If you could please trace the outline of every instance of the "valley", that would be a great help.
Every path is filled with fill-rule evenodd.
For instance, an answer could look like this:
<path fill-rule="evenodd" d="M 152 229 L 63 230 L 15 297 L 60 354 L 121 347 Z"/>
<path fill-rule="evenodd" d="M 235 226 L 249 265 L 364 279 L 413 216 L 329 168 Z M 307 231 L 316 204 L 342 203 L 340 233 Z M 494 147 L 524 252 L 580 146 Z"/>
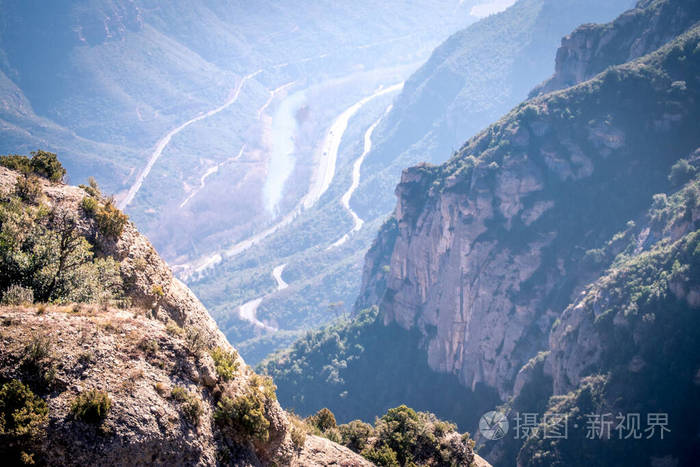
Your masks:
<path fill-rule="evenodd" d="M 681 0 L 546 0 L 296 1 L 75 0 L 42 4 L 23 0 L 0 0 L 0 183 L 0 455 L 13 465 L 150 465 L 536 467 L 607 465 L 692 466 L 699 457 L 700 355 L 700 3 Z"/>

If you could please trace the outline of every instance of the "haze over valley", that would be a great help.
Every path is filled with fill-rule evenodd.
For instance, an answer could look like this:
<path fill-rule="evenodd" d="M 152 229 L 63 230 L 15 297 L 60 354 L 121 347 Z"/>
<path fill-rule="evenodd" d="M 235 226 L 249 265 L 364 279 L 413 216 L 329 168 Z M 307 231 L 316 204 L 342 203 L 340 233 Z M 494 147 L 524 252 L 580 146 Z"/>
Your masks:
<path fill-rule="evenodd" d="M 696 464 L 700 391 L 700 2 L 681 0 L 423 0 L 419 1 L 157 0 L 0 0 L 0 454 L 10 465 L 463 466 L 473 467 L 618 465 L 681 466 Z"/>

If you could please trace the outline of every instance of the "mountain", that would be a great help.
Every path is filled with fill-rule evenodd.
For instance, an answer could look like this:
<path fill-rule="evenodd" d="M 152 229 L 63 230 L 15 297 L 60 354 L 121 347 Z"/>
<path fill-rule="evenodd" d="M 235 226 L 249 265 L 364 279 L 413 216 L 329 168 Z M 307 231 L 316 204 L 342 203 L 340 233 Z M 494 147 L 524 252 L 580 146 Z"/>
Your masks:
<path fill-rule="evenodd" d="M 439 0 L 407 5 L 400 2 L 355 2 L 351 5 L 334 2 L 258 2 L 253 6 L 237 0 L 210 0 L 194 6 L 181 0 L 160 4 L 145 0 L 112 0 L 57 2 L 3 0 L 0 33 L 1 152 L 28 152 L 40 146 L 61 154 L 71 176 L 77 184 L 94 175 L 110 193 L 115 193 L 125 209 L 169 262 L 183 264 L 229 246 L 274 219 L 278 212 L 267 208 L 263 191 L 271 151 L 270 123 L 280 99 L 296 92 L 306 93 L 307 107 L 305 145 L 321 140 L 326 122 L 379 85 L 397 83 L 449 33 L 471 22 L 470 2 Z M 281 212 L 287 212 L 302 195 L 296 187 L 306 186 L 313 177 L 315 152 L 301 156 L 292 184 L 283 185 Z"/>
<path fill-rule="evenodd" d="M 378 376 L 389 389 L 373 402 L 375 408 L 401 392 L 426 394 L 419 407 L 437 406 L 436 412 L 475 429 L 479 408 L 482 413 L 500 406 L 513 425 L 522 413 L 538 414 L 539 431 L 519 432 L 496 443 L 477 435 L 482 454 L 495 465 L 559 465 L 693 464 L 697 381 L 700 357 L 692 343 L 697 339 L 697 189 L 698 51 L 700 11 L 694 2 L 644 1 L 608 25 L 581 27 L 565 39 L 558 55 L 556 75 L 499 121 L 465 143 L 449 161 L 438 166 L 423 164 L 405 170 L 396 191 L 398 200 L 393 216 L 385 223 L 366 258 L 362 289 L 357 304 L 359 320 L 308 336 L 259 367 L 277 380 L 282 405 L 313 410 L 313 403 L 296 396 L 311 387 L 334 412 L 364 402 L 357 390 L 373 373 L 366 368 L 397 369 Z M 585 440 L 586 414 L 652 414 L 667 413 L 672 431 L 666 439 L 625 443 L 612 428 L 589 443 Z M 428 393 L 426 365 L 440 382 L 448 377 L 473 393 L 461 406 Z M 572 436 L 566 439 L 542 439 L 542 416 L 567 415 Z M 414 350 L 394 352 L 391 342 L 413 342 Z M 376 305 L 376 317 L 359 311 Z M 414 372 L 403 370 L 411 361 L 419 367 Z M 374 343 L 371 353 L 363 350 L 364 343 Z M 388 362 L 376 363 L 377 355 L 386 355 Z M 488 405 L 489 390 L 496 401 Z"/>
<path fill-rule="evenodd" d="M 1 451 L 9 462 L 58 464 L 103 462 L 108 464 L 139 463 L 185 464 L 252 463 L 286 462 L 305 458 L 321 464 L 341 461 L 369 465 L 348 450 L 313 436 L 296 448 L 291 438 L 294 429 L 275 399 L 273 383 L 253 373 L 231 347 L 199 301 L 176 279 L 146 240 L 94 187 L 71 187 L 0 167 L 1 204 L 2 250 L 2 320 L 0 378 Z M 252 425 L 241 425 L 222 403 L 241 407 L 239 401 L 251 401 L 250 411 L 261 409 Z M 40 303 L 48 298 L 55 304 Z"/>
<path fill-rule="evenodd" d="M 337 425 L 330 411 L 303 420 L 279 407 L 272 379 L 255 374 L 225 338 L 198 299 L 175 277 L 147 240 L 94 182 L 76 187 L 61 183 L 66 171 L 53 153 L 38 150 L 29 157 L 18 155 L 0 156 L 0 421 L 0 451 L 8 465 L 124 464 L 193 465 L 346 465 L 369 466 L 379 460 L 414 460 L 418 465 L 452 464 L 488 467 L 487 463 L 473 453 L 473 441 L 430 413 L 417 412 L 403 405 L 389 410 L 375 425 Z M 394 440 L 398 433 L 406 437 L 399 447 Z M 394 421 L 405 420 L 399 431 Z"/>
<path fill-rule="evenodd" d="M 569 0 L 562 2 L 528 0 L 518 2 L 501 13 L 484 18 L 448 38 L 406 82 L 401 94 L 382 96 L 369 103 L 349 121 L 339 148 L 335 176 L 327 191 L 313 207 L 302 210 L 295 219 L 264 238 L 253 237 L 254 244 L 229 256 L 222 254 L 221 262 L 206 272 L 188 277 L 187 282 L 213 313 L 227 336 L 251 362 L 258 362 L 272 351 L 286 346 L 308 329 L 323 325 L 350 311 L 359 291 L 363 258 L 384 218 L 392 211 L 392 193 L 402 168 L 422 160 L 441 162 L 447 159 L 455 147 L 526 97 L 528 91 L 551 74 L 553 57 L 561 37 L 582 21 L 608 20 L 631 4 L 628 0 L 609 2 Z M 248 311 L 254 305 L 257 322 L 244 319 L 234 310 L 241 305 Z M 280 289 L 272 273 L 279 267 L 287 287 Z"/>
<path fill-rule="evenodd" d="M 377 129 L 377 142 L 363 165 L 363 181 L 354 200 L 355 209 L 364 217 L 385 216 L 392 208 L 392 200 L 384 195 L 379 201 L 374 193 L 390 193 L 398 180 L 402 169 L 422 161 L 442 163 L 468 139 L 499 118 L 524 99 L 533 87 L 547 78 L 552 73 L 552 59 L 563 36 L 582 23 L 608 21 L 635 3 L 627 0 L 586 2 L 578 1 L 520 0 L 503 12 L 488 17 L 454 34 L 434 50 L 429 60 L 408 79 L 392 110 Z"/>

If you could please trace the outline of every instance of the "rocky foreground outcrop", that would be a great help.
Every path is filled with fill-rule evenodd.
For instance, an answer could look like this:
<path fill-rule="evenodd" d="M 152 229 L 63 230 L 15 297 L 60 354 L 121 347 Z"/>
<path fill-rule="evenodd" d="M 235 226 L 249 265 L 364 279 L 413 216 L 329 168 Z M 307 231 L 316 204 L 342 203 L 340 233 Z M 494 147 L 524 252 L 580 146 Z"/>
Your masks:
<path fill-rule="evenodd" d="M 2 223 L 17 223 L 40 233 L 34 238 L 47 243 L 56 239 L 60 259 L 34 274 L 54 274 L 66 265 L 60 264 L 86 239 L 96 258 L 111 258 L 118 266 L 119 298 L 89 303 L 33 304 L 22 297 L 32 290 L 13 286 L 4 289 L 3 302 L 18 300 L 26 305 L 0 307 L 0 374 L 2 421 L 0 453 L 19 454 L 22 461 L 64 465 L 370 465 L 365 459 L 347 449 L 292 426 L 287 413 L 277 403 L 273 381 L 255 374 L 235 352 L 197 298 L 178 280 L 148 242 L 129 221 L 114 235 L 107 235 L 91 213 L 110 203 L 93 187 L 74 187 L 0 167 L 0 189 L 3 205 Z M 21 258 L 39 262 L 42 245 L 31 247 L 26 240 L 21 249 L 2 250 L 18 256 L 2 264 L 23 264 Z M 51 236 L 54 218 L 66 219 L 62 233 Z M 11 271 L 3 271 L 3 282 L 13 277 Z M 33 283 L 24 276 L 16 276 L 24 285 Z"/>

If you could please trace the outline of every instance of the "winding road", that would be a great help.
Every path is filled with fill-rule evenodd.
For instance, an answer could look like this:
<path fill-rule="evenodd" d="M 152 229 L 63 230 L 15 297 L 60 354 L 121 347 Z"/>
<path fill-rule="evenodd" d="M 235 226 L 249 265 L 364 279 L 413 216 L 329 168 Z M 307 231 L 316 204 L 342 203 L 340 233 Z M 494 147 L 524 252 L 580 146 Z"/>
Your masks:
<path fill-rule="evenodd" d="M 259 70 L 243 77 L 238 84 L 230 98 L 222 105 L 205 113 L 200 114 L 177 127 L 172 130 L 157 142 L 156 147 L 144 169 L 142 170 L 137 179 L 128 191 L 125 197 L 118 204 L 119 208 L 123 210 L 131 203 L 155 164 L 174 136 L 179 133 L 192 124 L 205 119 L 219 113 L 229 107 L 236 102 L 245 83 L 264 70 Z"/>
<path fill-rule="evenodd" d="M 283 271 L 287 264 L 285 263 L 274 268 L 272 272 L 273 277 L 277 283 L 277 290 L 280 291 L 288 288 L 288 284 L 283 280 L 281 276 Z"/>
<path fill-rule="evenodd" d="M 372 135 L 374 130 L 385 116 L 389 113 L 393 106 L 389 105 L 382 116 L 370 126 L 364 135 L 364 145 L 362 154 L 356 160 L 353 165 L 352 180 L 351 185 L 341 198 L 341 205 L 349 212 L 353 219 L 353 225 L 352 229 L 329 247 L 331 249 L 339 246 L 345 243 L 349 238 L 351 234 L 361 229 L 364 222 L 350 206 L 350 200 L 355 190 L 358 188 L 361 174 L 361 166 L 365 158 L 372 148 Z"/>
<path fill-rule="evenodd" d="M 263 296 L 249 301 L 239 306 L 237 310 L 238 315 L 244 320 L 249 322 L 258 328 L 262 329 L 269 332 L 274 332 L 279 330 L 257 319 L 257 310 L 262 301 L 267 296 Z M 286 266 L 286 263 L 273 268 L 272 275 L 277 284 L 277 291 L 285 290 L 289 286 L 281 277 L 283 271 Z"/>
<path fill-rule="evenodd" d="M 235 161 L 241 157 L 245 149 L 246 145 L 244 143 L 238 153 L 235 157 L 226 159 L 226 160 L 209 168 L 202 176 L 200 179 L 200 186 L 196 189 L 191 192 L 179 206 L 179 208 L 183 208 L 191 199 L 205 187 L 205 183 L 207 178 L 218 171 L 220 167 L 227 163 Z"/>
<path fill-rule="evenodd" d="M 339 147 L 350 118 L 358 112 L 360 108 L 375 98 L 400 90 L 403 86 L 403 82 L 387 87 L 381 87 L 371 95 L 365 97 L 345 110 L 335 119 L 327 132 L 320 150 L 318 167 L 308 192 L 304 196 L 293 210 L 286 214 L 280 221 L 266 229 L 228 248 L 222 252 L 209 255 L 193 263 L 190 270 L 184 269 L 181 274 L 183 277 L 201 273 L 222 261 L 224 257 L 233 257 L 243 252 L 274 233 L 281 228 L 288 225 L 305 210 L 314 206 L 329 187 L 335 174 L 335 170 Z"/>

